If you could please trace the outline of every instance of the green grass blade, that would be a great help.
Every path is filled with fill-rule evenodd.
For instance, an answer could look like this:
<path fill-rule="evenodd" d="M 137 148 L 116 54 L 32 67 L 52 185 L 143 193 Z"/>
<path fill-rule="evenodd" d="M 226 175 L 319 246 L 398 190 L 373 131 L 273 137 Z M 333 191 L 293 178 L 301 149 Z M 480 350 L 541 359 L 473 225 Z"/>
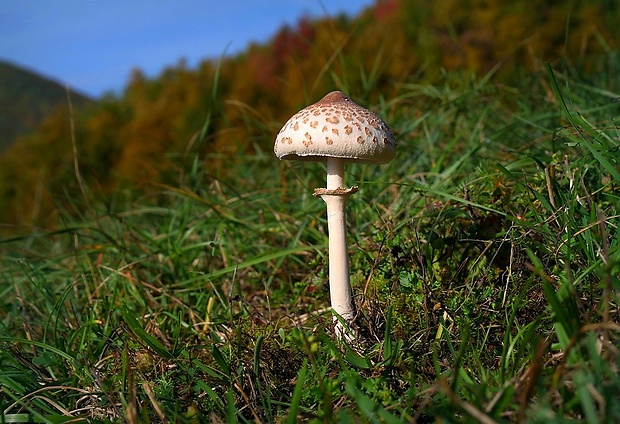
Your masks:
<path fill-rule="evenodd" d="M 0 342 L 5 342 L 15 344 L 24 344 L 40 348 L 48 351 L 52 353 L 56 354 L 72 363 L 76 360 L 72 355 L 46 343 L 41 342 L 36 340 L 30 340 L 22 338 L 13 337 L 5 336 L 0 336 Z"/>
<path fill-rule="evenodd" d="M 220 350 L 217 346 L 213 345 L 212 350 L 212 355 L 219 367 L 220 371 L 229 377 L 231 376 L 231 371 L 228 362 L 225 360 L 224 356 Z"/>
<path fill-rule="evenodd" d="M 123 318 L 129 329 L 137 336 L 138 336 L 141 342 L 158 354 L 168 359 L 173 359 L 175 356 L 157 339 L 148 333 L 141 325 L 135 317 L 133 312 L 124 304 L 121 308 Z"/>
<path fill-rule="evenodd" d="M 182 283 L 178 285 L 188 285 L 199 281 L 203 281 L 205 278 L 210 279 L 216 278 L 239 270 L 282 258 L 287 256 L 318 249 L 321 247 L 319 246 L 300 246 L 287 249 L 282 249 L 272 252 L 266 253 L 244 261 L 236 265 L 227 267 L 208 273 L 200 273 L 200 276 L 187 279 Z"/>
<path fill-rule="evenodd" d="M 293 424 L 297 423 L 297 416 L 302 396 L 302 393 L 307 373 L 307 360 L 305 358 L 301 368 L 298 372 L 293 392 L 291 399 L 290 407 L 288 412 L 287 423 L 289 424 Z"/>

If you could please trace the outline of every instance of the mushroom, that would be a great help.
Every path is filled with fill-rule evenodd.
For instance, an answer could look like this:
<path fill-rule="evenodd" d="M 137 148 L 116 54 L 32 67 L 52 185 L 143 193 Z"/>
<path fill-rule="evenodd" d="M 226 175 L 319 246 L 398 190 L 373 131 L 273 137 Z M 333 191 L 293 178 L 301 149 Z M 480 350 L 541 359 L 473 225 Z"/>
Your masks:
<path fill-rule="evenodd" d="M 329 275 L 331 308 L 337 315 L 335 319 L 337 336 L 352 338 L 351 333 L 347 331 L 338 319 L 339 315 L 347 325 L 353 323 L 356 313 L 350 282 L 345 223 L 345 204 L 349 196 L 358 191 L 358 187 L 346 188 L 344 181 L 344 162 L 354 162 L 384 164 L 390 162 L 395 154 L 396 143 L 389 127 L 378 115 L 358 105 L 342 92 L 334 90 L 319 101 L 303 109 L 288 120 L 276 137 L 274 151 L 279 160 L 327 161 L 327 187 L 314 189 L 314 196 L 320 197 L 325 201 L 327 209 L 329 246 Z"/>

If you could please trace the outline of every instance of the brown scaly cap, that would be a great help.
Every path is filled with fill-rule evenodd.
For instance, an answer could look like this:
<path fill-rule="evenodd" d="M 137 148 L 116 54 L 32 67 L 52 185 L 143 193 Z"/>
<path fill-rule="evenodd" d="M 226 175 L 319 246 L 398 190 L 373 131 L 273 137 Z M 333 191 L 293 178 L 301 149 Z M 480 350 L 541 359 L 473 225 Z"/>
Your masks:
<path fill-rule="evenodd" d="M 276 137 L 274 152 L 279 159 L 323 161 L 328 157 L 334 157 L 359 162 L 383 164 L 391 161 L 395 154 L 396 145 L 392 132 L 386 123 L 376 114 L 358 105 L 342 92 L 335 91 L 328 94 L 321 100 L 303 109 L 288 120 Z"/>

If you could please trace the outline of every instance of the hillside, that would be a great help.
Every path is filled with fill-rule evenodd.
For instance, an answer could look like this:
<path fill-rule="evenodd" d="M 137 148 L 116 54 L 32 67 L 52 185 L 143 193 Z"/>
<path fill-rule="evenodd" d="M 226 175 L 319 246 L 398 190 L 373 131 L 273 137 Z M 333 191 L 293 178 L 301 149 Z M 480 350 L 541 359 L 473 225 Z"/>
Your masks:
<path fill-rule="evenodd" d="M 0 222 L 30 226 L 54 227 L 56 214 L 51 213 L 64 205 L 66 193 L 77 192 L 72 139 L 76 141 L 81 176 L 85 184 L 106 199 L 121 187 L 146 191 L 154 183 L 173 184 L 198 164 L 220 179 L 236 173 L 240 155 L 271 154 L 275 133 L 292 113 L 337 88 L 371 109 L 383 104 L 399 115 L 395 105 L 387 100 L 400 98 L 412 85 L 447 84 L 482 76 L 495 84 L 513 86 L 540 76 L 548 62 L 561 71 L 574 72 L 586 81 L 589 74 L 604 69 L 620 44 L 620 6 L 603 0 L 556 2 L 533 0 L 515 2 L 489 1 L 380 0 L 356 17 L 341 16 L 313 20 L 301 18 L 296 25 L 280 28 L 268 43 L 250 45 L 244 52 L 218 61 L 206 60 L 191 70 L 182 62 L 163 71 L 158 77 L 148 78 L 137 69 L 132 75 L 122 96 L 105 99 L 92 108 L 75 108 L 72 129 L 66 108 L 48 116 L 36 131 L 22 138 L 0 158 L 0 203 L 7 205 L 0 213 Z M 423 113 L 427 106 L 413 97 L 406 104 Z M 605 88 L 611 92 L 616 90 L 618 82 L 615 78 Z M 65 99 L 64 88 L 58 98 Z"/>
<path fill-rule="evenodd" d="M 49 115 L 56 107 L 67 102 L 67 94 L 66 87 L 59 83 L 7 62 L 0 60 L 0 111 L 0 153 L 6 149 L 14 140 L 17 136 L 34 131 L 45 117 Z M 73 105 L 77 107 L 93 101 L 87 97 L 72 90 L 70 93 Z"/>

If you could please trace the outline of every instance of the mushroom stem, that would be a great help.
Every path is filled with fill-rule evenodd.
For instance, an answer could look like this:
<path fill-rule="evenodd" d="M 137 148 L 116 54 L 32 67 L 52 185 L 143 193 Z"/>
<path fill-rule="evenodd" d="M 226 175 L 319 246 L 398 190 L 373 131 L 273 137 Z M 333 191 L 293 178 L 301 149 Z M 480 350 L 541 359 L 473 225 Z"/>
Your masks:
<path fill-rule="evenodd" d="M 327 157 L 327 190 L 333 190 L 341 188 L 345 188 L 344 181 L 344 160 L 340 158 Z"/>
<path fill-rule="evenodd" d="M 346 321 L 352 320 L 355 314 L 352 296 L 352 291 L 350 283 L 348 254 L 347 249 L 345 215 L 345 204 L 347 199 L 351 193 L 346 193 L 338 194 L 324 194 L 321 196 L 327 206 L 329 245 L 329 276 L 330 294 L 332 309 Z"/>
<path fill-rule="evenodd" d="M 348 189 L 344 188 L 344 160 L 335 158 L 327 158 L 327 189 L 315 189 L 315 195 L 320 197 L 325 201 L 327 209 L 329 245 L 329 278 L 331 305 L 333 310 L 346 322 L 351 322 L 355 316 L 355 309 L 350 282 L 348 253 L 346 235 L 346 224 L 345 205 L 349 196 L 357 191 L 357 186 Z M 339 337 L 352 338 L 348 332 L 336 321 L 336 332 Z"/>

